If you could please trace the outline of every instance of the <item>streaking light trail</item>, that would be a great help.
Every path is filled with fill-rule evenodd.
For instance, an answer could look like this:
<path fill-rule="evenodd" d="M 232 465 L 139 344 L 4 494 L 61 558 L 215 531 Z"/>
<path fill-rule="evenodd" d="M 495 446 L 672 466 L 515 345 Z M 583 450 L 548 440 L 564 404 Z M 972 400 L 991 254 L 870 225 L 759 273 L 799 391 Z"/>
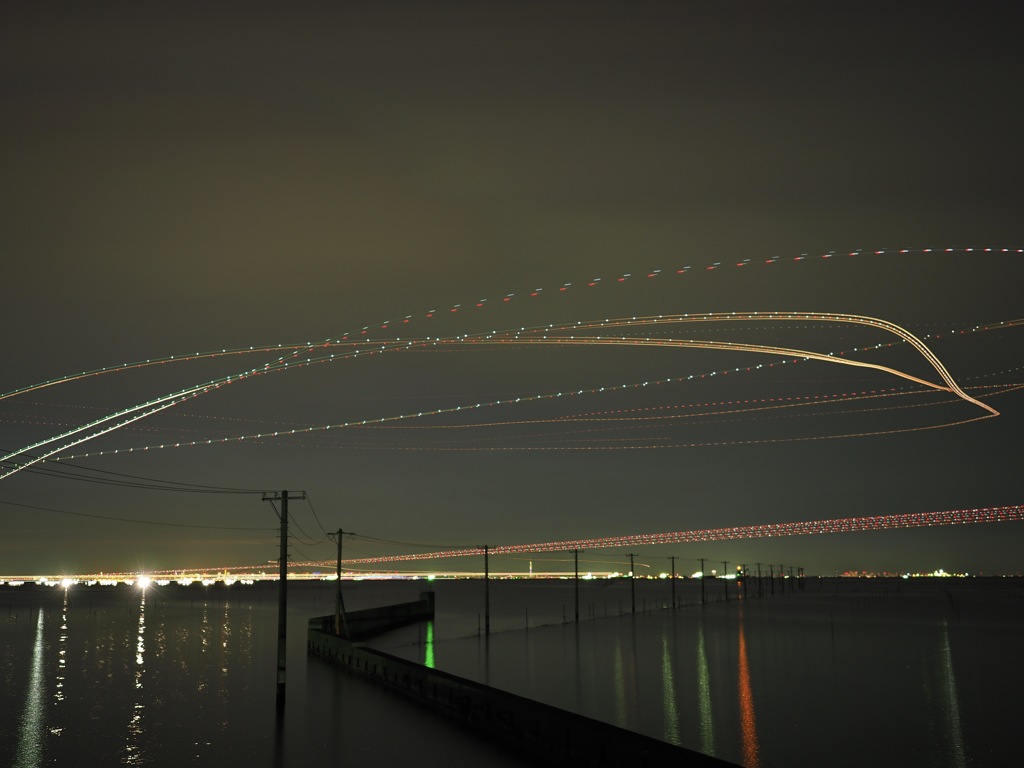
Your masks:
<path fill-rule="evenodd" d="M 995 507 L 955 510 L 752 525 L 650 534 L 633 534 L 620 536 L 527 544 L 489 546 L 489 555 L 537 553 L 667 544 L 708 542 L 804 535 L 859 532 L 1016 521 L 1024 520 L 1024 504 Z M 484 551 L 483 546 L 418 553 L 343 560 L 348 564 L 386 563 L 482 556 Z M 295 564 L 327 567 L 336 562 L 326 560 Z"/>
<path fill-rule="evenodd" d="M 952 393 L 963 400 L 986 411 L 986 418 L 997 416 L 998 411 L 966 393 L 955 381 L 942 363 L 920 339 L 904 329 L 885 320 L 857 315 L 814 312 L 731 312 L 669 315 L 610 319 L 572 324 L 431 339 L 401 340 L 376 345 L 369 353 L 468 345 L 478 346 L 511 344 L 572 346 L 615 345 L 636 347 L 693 348 L 750 352 L 770 355 L 784 359 L 809 360 L 878 370 L 936 390 Z M 827 322 L 871 327 L 893 334 L 916 349 L 939 375 L 945 386 L 890 367 L 849 358 L 843 353 L 822 353 L 780 346 L 686 339 L 576 335 L 581 331 L 651 325 L 664 328 L 674 324 L 756 322 Z M 2 479 L 45 458 L 222 386 L 258 375 L 343 359 L 359 354 L 359 350 L 346 354 L 311 358 L 205 383 L 116 413 L 1 457 L 0 462 L 6 462 L 64 438 L 67 442 L 0 473 Z M 588 394 L 623 388 L 648 386 L 649 381 L 630 384 L 533 395 L 327 425 L 317 425 L 231 437 L 170 443 L 94 452 L 62 457 L 79 459 L 93 456 L 251 440 L 261 440 L 325 430 L 369 426 L 491 407 Z M 741 370 L 752 372 L 764 367 L 756 364 Z M 561 335 L 567 330 L 573 330 L 572 335 Z M 978 419 L 955 421 L 959 424 Z"/>
<path fill-rule="evenodd" d="M 67 450 L 218 389 L 260 375 L 387 352 L 473 345 L 479 347 L 517 344 L 571 346 L 598 345 L 710 349 L 771 355 L 784 361 L 814 360 L 877 370 L 940 391 L 948 392 L 986 412 L 984 419 L 999 415 L 997 410 L 967 394 L 922 340 L 894 323 L 867 316 L 818 312 L 731 312 L 622 318 L 442 337 L 369 341 L 369 333 L 402 327 L 418 316 L 409 314 L 399 321 L 386 321 L 324 342 L 231 349 L 141 361 L 76 374 L 0 394 L 2 399 L 90 376 L 155 365 L 229 355 L 268 352 L 278 355 L 273 361 L 227 376 L 207 381 L 114 412 L 30 444 L 0 457 L 0 480 L 42 461 L 64 454 Z M 759 321 L 788 321 L 842 323 L 866 326 L 890 333 L 916 349 L 936 372 L 942 383 L 928 381 L 903 370 L 848 357 L 845 352 L 819 352 L 782 346 L 705 340 L 592 335 L 596 331 L 639 326 L 667 326 L 686 323 L 732 323 Z M 133 451 L 272 438 L 335 428 L 358 427 L 461 411 L 649 385 L 648 382 L 527 396 L 327 425 L 318 425 L 238 436 L 77 454 L 75 458 Z M 966 248 L 851 251 L 846 256 L 945 253 L 1023 253 L 1023 249 Z M 689 273 L 693 268 L 689 265 L 673 270 L 653 269 L 644 273 L 648 279 Z M 449 307 L 448 314 L 471 308 L 482 309 L 495 303 L 482 299 Z M 582 284 L 589 290 L 611 282 L 622 283 L 633 276 L 627 273 L 609 282 L 596 277 Z M 748 267 L 761 262 L 745 258 L 734 267 Z M 550 294 L 566 293 L 574 284 L 566 283 Z M 806 253 L 788 260 L 797 264 L 810 258 Z M 529 291 L 530 299 L 542 296 L 544 288 Z M 509 293 L 499 303 L 510 303 L 518 294 Z M 841 254 L 831 250 L 819 258 L 831 259 Z M 772 258 L 763 261 L 767 266 L 787 260 Z M 439 312 L 434 308 L 421 316 L 432 318 Z M 722 269 L 723 264 L 715 261 L 707 270 Z M 759 370 L 762 366 L 750 366 L 745 371 Z"/>

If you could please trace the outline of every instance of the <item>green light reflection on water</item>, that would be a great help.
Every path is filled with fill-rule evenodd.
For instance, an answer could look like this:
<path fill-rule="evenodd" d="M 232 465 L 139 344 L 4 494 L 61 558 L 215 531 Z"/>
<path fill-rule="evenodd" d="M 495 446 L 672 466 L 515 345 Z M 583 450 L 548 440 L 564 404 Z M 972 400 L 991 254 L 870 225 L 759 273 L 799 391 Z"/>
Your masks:
<path fill-rule="evenodd" d="M 426 623 L 426 631 L 424 653 L 424 665 L 431 669 L 435 668 L 434 647 L 434 621 L 429 619 Z"/>

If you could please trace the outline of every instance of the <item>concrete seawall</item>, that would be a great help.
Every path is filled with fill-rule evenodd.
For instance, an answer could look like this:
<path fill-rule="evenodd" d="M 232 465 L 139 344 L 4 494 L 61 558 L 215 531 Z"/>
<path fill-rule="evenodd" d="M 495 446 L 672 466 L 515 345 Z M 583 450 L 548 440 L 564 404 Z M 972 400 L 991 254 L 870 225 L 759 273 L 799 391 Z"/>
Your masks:
<path fill-rule="evenodd" d="M 543 764 L 594 766 L 735 766 L 730 763 L 596 720 L 422 665 L 337 636 L 330 632 L 334 616 L 310 619 L 308 634 L 308 651 L 339 665 L 349 672 L 408 697 L 428 708 L 502 743 L 512 750 L 526 754 Z M 400 613 L 408 609 L 397 606 Z"/>

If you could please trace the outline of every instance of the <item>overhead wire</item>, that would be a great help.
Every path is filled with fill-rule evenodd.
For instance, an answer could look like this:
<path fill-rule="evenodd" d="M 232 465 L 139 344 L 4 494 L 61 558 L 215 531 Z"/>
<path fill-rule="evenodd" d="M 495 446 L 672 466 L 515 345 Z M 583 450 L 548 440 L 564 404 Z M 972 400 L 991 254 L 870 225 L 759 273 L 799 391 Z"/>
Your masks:
<path fill-rule="evenodd" d="M 73 511 L 27 504 L 0 499 L 0 504 L 17 507 L 74 516 L 140 524 L 199 529 L 263 531 L 272 531 L 277 529 L 273 528 L 230 526 L 219 526 L 195 524 L 178 523 L 163 521 L 144 520 L 136 518 L 130 518 Z"/>
<path fill-rule="evenodd" d="M 312 503 L 309 493 L 307 492 L 305 495 L 305 500 L 310 508 L 316 522 L 321 531 L 326 537 L 330 537 L 332 535 L 326 531 L 320 520 Z"/>
<path fill-rule="evenodd" d="M 74 463 L 60 462 L 60 468 L 48 465 L 58 465 L 57 461 L 50 459 L 44 459 L 42 465 L 21 471 L 52 476 L 64 479 L 76 479 L 86 482 L 92 482 L 151 490 L 181 491 L 198 493 L 243 494 L 265 493 L 263 489 L 242 488 L 202 484 L 136 475 L 89 467 Z M 119 481 L 113 479 L 107 480 L 92 478 L 63 469 L 67 467 L 93 473 L 110 476 L 114 478 L 125 478 L 134 482 Z M 2 462 L 9 465 L 13 462 Z"/>

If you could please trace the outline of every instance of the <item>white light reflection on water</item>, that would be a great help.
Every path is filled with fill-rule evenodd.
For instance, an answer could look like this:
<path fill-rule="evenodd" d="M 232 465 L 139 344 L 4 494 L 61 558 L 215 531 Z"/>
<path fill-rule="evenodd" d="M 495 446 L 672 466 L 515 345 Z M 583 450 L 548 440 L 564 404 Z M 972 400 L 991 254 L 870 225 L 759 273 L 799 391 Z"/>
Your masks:
<path fill-rule="evenodd" d="M 58 668 L 54 695 L 55 707 L 65 700 L 64 686 L 66 679 L 68 628 L 68 590 L 65 586 L 63 599 L 62 614 L 58 647 Z M 51 727 L 50 732 L 55 735 L 60 735 L 62 728 L 58 727 Z"/>
<path fill-rule="evenodd" d="M 662 633 L 662 678 L 664 725 L 664 740 L 680 746 L 678 723 L 679 717 L 676 701 L 672 660 L 667 633 Z"/>
<path fill-rule="evenodd" d="M 715 756 L 714 728 L 711 701 L 709 668 L 705 647 L 705 638 L 703 620 L 699 624 L 697 651 L 698 681 L 698 702 L 700 721 L 701 751 L 706 755 Z"/>
<path fill-rule="evenodd" d="M 45 710 L 43 699 L 44 682 L 43 675 L 44 610 L 40 607 L 38 617 L 28 688 L 21 720 L 18 749 L 15 761 L 16 768 L 37 768 L 42 764 L 43 748 L 43 725 Z"/>
<path fill-rule="evenodd" d="M 968 764 L 963 733 L 948 627 L 948 623 L 944 619 L 942 626 L 940 669 L 942 680 L 943 715 L 946 722 L 943 731 L 945 739 L 944 752 L 949 755 L 952 763 L 958 768 L 965 768 Z"/>
<path fill-rule="evenodd" d="M 136 643 L 136 666 L 134 676 L 135 697 L 131 719 L 128 726 L 128 736 L 124 763 L 132 765 L 142 765 L 145 761 L 141 750 L 140 741 L 143 734 L 142 717 L 145 706 L 142 701 L 143 677 L 145 670 L 145 615 L 146 591 L 143 587 L 140 604 Z"/>

